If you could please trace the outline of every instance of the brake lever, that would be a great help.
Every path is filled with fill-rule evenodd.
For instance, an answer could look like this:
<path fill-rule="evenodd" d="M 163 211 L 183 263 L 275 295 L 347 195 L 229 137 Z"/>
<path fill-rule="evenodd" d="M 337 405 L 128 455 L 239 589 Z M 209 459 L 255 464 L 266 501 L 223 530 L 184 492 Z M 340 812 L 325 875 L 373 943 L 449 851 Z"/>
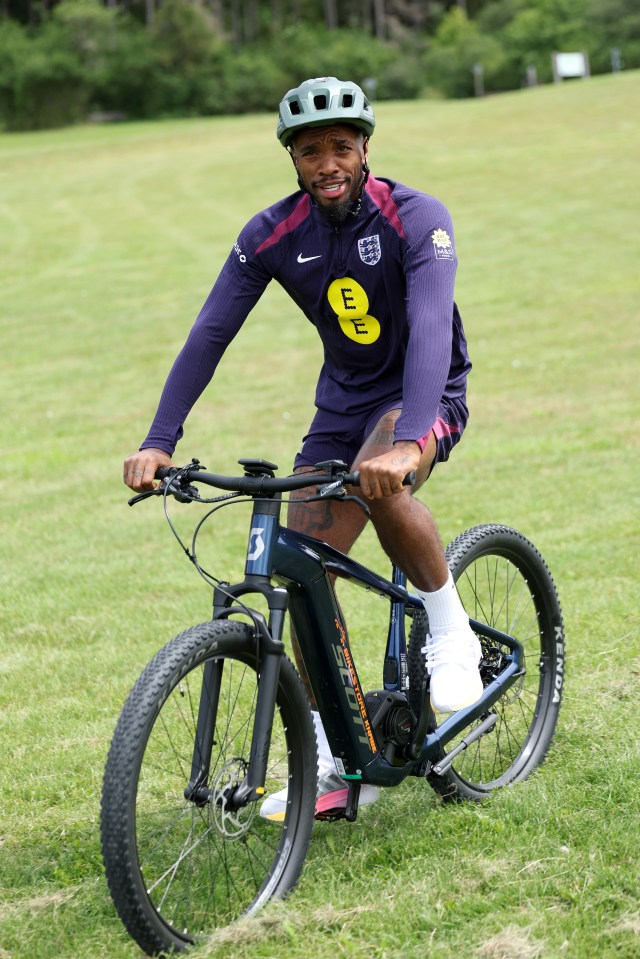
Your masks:
<path fill-rule="evenodd" d="M 175 498 L 178 502 L 185 503 L 189 503 L 200 498 L 198 489 L 191 485 L 183 488 L 173 485 L 172 481 L 163 480 L 158 487 L 152 490 L 145 491 L 135 496 L 128 500 L 128 505 L 133 506 L 145 499 L 152 496 L 163 496 L 168 485 L 167 492 Z"/>
<path fill-rule="evenodd" d="M 345 502 L 352 501 L 356 503 L 364 512 L 367 517 L 370 517 L 371 513 L 369 507 L 359 496 L 348 494 L 341 497 L 341 500 Z"/>
<path fill-rule="evenodd" d="M 136 495 L 128 500 L 128 506 L 134 506 L 139 502 L 149 497 L 154 496 L 160 495 L 164 492 L 159 486 L 158 488 L 151 490 L 146 491 Z"/>

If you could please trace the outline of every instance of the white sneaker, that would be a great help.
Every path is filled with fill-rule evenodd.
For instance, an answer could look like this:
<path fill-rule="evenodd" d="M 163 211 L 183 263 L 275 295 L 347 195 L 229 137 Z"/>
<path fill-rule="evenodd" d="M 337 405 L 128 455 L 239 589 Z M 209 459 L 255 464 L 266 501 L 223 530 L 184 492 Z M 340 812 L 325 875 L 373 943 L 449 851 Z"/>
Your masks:
<path fill-rule="evenodd" d="M 343 779 L 332 769 L 325 769 L 319 773 L 315 814 L 315 818 L 319 819 L 339 817 L 344 814 L 347 805 L 348 787 Z M 286 787 L 263 800 L 260 809 L 260 816 L 271 821 L 283 821 L 285 817 L 288 791 Z M 360 791 L 358 807 L 375 802 L 378 797 L 378 789 L 374 786 L 363 784 Z"/>
<path fill-rule="evenodd" d="M 421 649 L 426 656 L 426 663 L 430 679 L 430 695 L 432 708 L 436 712 L 454 712 L 476 702 L 482 694 L 483 686 L 478 667 L 481 657 L 481 647 L 478 639 L 468 623 L 460 627 L 447 629 L 437 632 L 433 635 L 427 634 L 426 645 Z"/>

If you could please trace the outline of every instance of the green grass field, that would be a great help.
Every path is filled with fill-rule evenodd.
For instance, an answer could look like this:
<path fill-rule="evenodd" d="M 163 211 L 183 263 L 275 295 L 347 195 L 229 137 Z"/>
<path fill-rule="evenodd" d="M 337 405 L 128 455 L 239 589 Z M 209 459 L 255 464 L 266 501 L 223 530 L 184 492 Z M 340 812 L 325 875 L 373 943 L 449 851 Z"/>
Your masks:
<path fill-rule="evenodd" d="M 543 552 L 557 583 L 565 615 L 569 656 L 565 704 L 551 756 L 535 777 L 476 806 L 444 806 L 417 780 L 386 794 L 353 824 L 316 824 L 303 876 L 293 898 L 220 935 L 193 957 L 409 959 L 636 959 L 640 952 L 640 593 L 637 573 L 640 533 L 638 485 L 639 357 L 640 73 L 629 73 L 473 101 L 380 104 L 371 169 L 438 195 L 453 212 L 460 263 L 457 294 L 475 363 L 469 386 L 472 418 L 463 444 L 423 491 L 446 540 L 478 522 L 498 521 L 520 528 Z M 209 616 L 210 594 L 175 545 L 156 501 L 128 510 L 120 462 L 145 436 L 165 375 L 243 222 L 254 212 L 295 188 L 292 169 L 275 139 L 273 117 L 191 120 L 0 136 L 0 299 L 3 441 L 0 672 L 0 959 L 129 959 L 140 955 L 115 916 L 103 877 L 98 835 L 101 778 L 108 743 L 124 698 L 144 663 L 172 634 Z M 177 459 L 199 456 L 209 467 L 232 471 L 239 456 L 264 456 L 288 469 L 309 419 L 320 350 L 310 327 L 278 288 L 267 292 L 225 357 L 221 369 L 189 420 Z M 359 594 L 347 607 L 363 685 L 379 687 L 384 638 L 378 626 L 383 611 Z M 216 571 L 239 576 L 247 516 L 239 509 L 211 528 L 208 563 Z M 356 553 L 382 563 L 372 536 L 365 534 Z M 190 529 L 189 511 L 175 513 L 182 530 Z"/>

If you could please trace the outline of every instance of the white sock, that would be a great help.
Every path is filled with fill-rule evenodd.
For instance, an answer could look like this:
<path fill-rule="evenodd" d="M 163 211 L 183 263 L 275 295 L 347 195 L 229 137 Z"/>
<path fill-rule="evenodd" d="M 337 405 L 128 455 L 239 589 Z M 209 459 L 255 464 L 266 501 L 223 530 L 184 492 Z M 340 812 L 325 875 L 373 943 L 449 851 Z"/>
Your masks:
<path fill-rule="evenodd" d="M 429 630 L 431 634 L 464 623 L 468 623 L 468 618 L 458 594 L 450 571 L 448 579 L 444 586 L 435 591 L 431 592 L 416 590 L 417 595 L 422 599 L 429 621 Z"/>
<path fill-rule="evenodd" d="M 331 751 L 319 712 L 313 709 L 311 713 L 313 720 L 316 734 L 318 751 L 318 767 L 322 772 L 328 768 L 334 769 L 335 765 Z"/>

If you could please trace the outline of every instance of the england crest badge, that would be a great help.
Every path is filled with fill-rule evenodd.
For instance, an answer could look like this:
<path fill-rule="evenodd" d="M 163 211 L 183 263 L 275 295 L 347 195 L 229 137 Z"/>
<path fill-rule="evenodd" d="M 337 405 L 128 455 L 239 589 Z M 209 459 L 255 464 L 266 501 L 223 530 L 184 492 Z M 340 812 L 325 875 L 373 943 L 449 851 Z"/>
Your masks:
<path fill-rule="evenodd" d="M 378 234 L 363 238 L 358 240 L 358 250 L 360 258 L 364 264 L 373 266 L 378 263 L 381 257 L 381 247 L 379 235 Z"/>

